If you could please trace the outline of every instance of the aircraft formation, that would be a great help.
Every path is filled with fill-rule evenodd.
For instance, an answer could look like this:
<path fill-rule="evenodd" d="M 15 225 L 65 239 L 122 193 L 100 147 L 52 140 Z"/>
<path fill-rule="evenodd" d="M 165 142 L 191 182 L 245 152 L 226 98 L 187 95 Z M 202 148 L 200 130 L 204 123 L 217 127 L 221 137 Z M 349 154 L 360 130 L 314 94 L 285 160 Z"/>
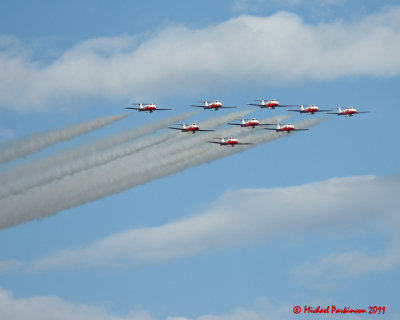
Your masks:
<path fill-rule="evenodd" d="M 272 109 L 286 107 L 298 107 L 298 109 L 286 109 L 286 111 L 295 112 L 302 114 L 312 115 L 316 113 L 321 113 L 330 114 L 347 117 L 351 117 L 356 114 L 368 113 L 371 111 L 359 111 L 353 107 L 347 107 L 344 109 L 338 107 L 336 112 L 332 109 L 320 109 L 316 104 L 304 105 L 295 105 L 281 104 L 277 99 L 261 99 L 259 100 L 255 100 L 256 103 L 250 103 L 246 105 L 259 107 L 262 109 Z M 226 124 L 233 126 L 240 126 L 243 128 L 253 129 L 257 127 L 263 127 L 263 129 L 278 132 L 288 133 L 293 132 L 310 130 L 307 128 L 297 128 L 291 123 L 286 124 L 272 123 L 260 123 L 260 121 L 255 118 L 249 119 L 239 119 L 240 123 L 235 123 L 231 122 Z M 238 108 L 235 106 L 224 106 L 220 100 L 209 101 L 205 100 L 196 105 L 190 105 L 191 107 L 202 108 L 205 110 L 217 111 L 224 108 Z M 199 125 L 195 123 L 190 124 L 176 124 L 176 126 L 168 126 L 171 129 L 193 134 L 197 132 L 211 132 L 216 130 L 208 129 L 201 129 Z M 132 109 L 141 112 L 151 113 L 155 111 L 162 111 L 173 110 L 169 108 L 158 108 L 156 104 L 152 103 L 133 103 L 130 105 L 136 105 L 139 107 L 125 107 L 125 109 Z M 239 139 L 233 137 L 229 138 L 219 137 L 217 141 L 208 141 L 209 143 L 218 144 L 222 146 L 248 145 L 253 143 L 239 142 Z M 179 125 L 181 127 L 175 127 Z"/>
<path fill-rule="evenodd" d="M 0 200 L 3 219 L 0 219 L 0 229 L 53 214 L 66 209 L 72 208 L 153 180 L 173 174 L 194 166 L 210 162 L 289 135 L 296 132 L 306 130 L 327 120 L 306 115 L 309 119 L 292 124 L 285 122 L 293 113 L 277 115 L 260 120 L 254 118 L 246 118 L 255 108 L 248 108 L 212 117 L 198 124 L 183 122 L 188 118 L 199 112 L 187 112 L 178 114 L 106 137 L 88 144 L 43 157 L 40 161 L 27 162 L 20 166 L 11 167 L 3 172 L 5 181 L 0 187 Z M 88 133 L 128 117 L 127 113 L 94 119 L 56 130 L 27 136 L 22 139 L 13 140 L 0 151 L 0 164 L 26 156 L 62 141 L 70 140 L 83 134 Z M 353 108 L 324 111 L 314 106 L 292 106 L 288 110 L 298 110 L 307 113 L 325 112 L 330 114 L 350 117 L 358 112 Z M 125 108 L 138 112 L 151 113 L 155 111 L 168 111 L 172 108 L 159 108 L 155 103 L 137 103 Z M 210 102 L 206 101 L 200 107 L 206 110 L 218 110 L 225 107 L 219 100 Z M 282 105 L 276 100 L 260 100 L 259 108 L 280 108 L 287 105 Z M 171 129 L 170 133 L 156 134 L 159 130 Z"/>

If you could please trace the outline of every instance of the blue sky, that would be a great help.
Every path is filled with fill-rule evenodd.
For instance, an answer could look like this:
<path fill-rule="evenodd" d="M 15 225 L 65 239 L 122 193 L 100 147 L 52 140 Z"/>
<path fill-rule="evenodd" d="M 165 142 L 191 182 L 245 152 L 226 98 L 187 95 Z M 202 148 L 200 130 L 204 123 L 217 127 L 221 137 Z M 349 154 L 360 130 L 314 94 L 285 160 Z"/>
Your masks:
<path fill-rule="evenodd" d="M 316 104 L 324 109 L 351 105 L 371 113 L 348 118 L 332 116 L 309 130 L 200 165 L 188 164 L 186 169 L 155 180 L 148 178 L 184 154 L 226 152 L 218 146 L 203 144 L 201 135 L 175 137 L 147 154 L 139 153 L 123 157 L 112 166 L 91 169 L 0 201 L 0 306 L 1 319 L 47 319 L 62 319 L 66 315 L 78 319 L 309 319 L 307 315 L 293 315 L 292 308 L 297 305 L 354 307 L 386 306 L 385 319 L 400 319 L 400 309 L 397 302 L 400 263 L 398 229 L 399 152 L 398 145 L 400 50 L 400 7 L 397 1 L 240 0 L 232 1 L 145 1 L 71 1 L 59 2 L 3 1 L 0 5 L 0 142 L 116 115 L 131 115 L 120 121 L 44 149 L 33 154 L 1 164 L 2 185 L 31 179 L 29 175 L 7 176 L 7 172 L 39 162 L 44 163 L 54 155 L 145 126 L 150 127 L 165 119 L 193 111 L 188 105 L 204 99 L 218 99 L 243 111 L 250 109 L 246 104 L 260 98 L 277 98 L 283 104 Z M 122 107 L 137 101 L 154 102 L 173 111 L 148 114 L 129 112 Z M 185 122 L 204 122 L 228 115 L 232 109 L 213 113 L 201 110 Z M 117 178 L 122 183 L 125 174 L 134 180 L 144 176 L 143 184 L 110 191 Z M 288 114 L 283 110 L 256 110 L 245 117 L 267 118 Z M 38 220 L 22 219 L 25 223 L 3 227 L 18 214 L 46 216 Z M 321 116 L 293 115 L 292 122 L 313 121 Z M 92 202 L 88 196 L 104 190 L 109 195 Z M 163 130 L 142 139 L 157 139 L 170 132 Z M 69 205 L 75 199 L 87 199 L 83 205 Z M 146 175 L 141 172 L 152 163 L 156 166 Z"/>

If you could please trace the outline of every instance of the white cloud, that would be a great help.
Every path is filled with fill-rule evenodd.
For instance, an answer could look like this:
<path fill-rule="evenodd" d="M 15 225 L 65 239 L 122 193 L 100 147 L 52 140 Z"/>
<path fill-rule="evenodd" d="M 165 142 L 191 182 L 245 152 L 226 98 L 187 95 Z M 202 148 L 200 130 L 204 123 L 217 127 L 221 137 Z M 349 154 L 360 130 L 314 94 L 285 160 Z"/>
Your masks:
<path fill-rule="evenodd" d="M 395 217 L 398 215 L 399 201 L 397 194 L 400 184 L 400 176 L 395 176 L 381 178 L 367 176 L 331 179 L 321 182 L 286 188 L 258 189 L 247 189 L 228 192 L 201 214 L 157 227 L 133 229 L 110 236 L 82 249 L 61 251 L 33 262 L 28 269 L 35 271 L 57 268 L 98 266 L 123 264 L 156 263 L 226 247 L 252 243 L 262 239 L 320 232 L 347 231 L 362 226 L 379 226 L 378 221 L 384 221 L 385 232 L 392 232 L 392 226 L 399 224 Z M 398 252 L 388 250 L 392 263 L 387 266 L 397 267 L 400 261 L 392 256 Z M 382 270 L 381 266 L 371 263 L 367 271 L 377 271 Z M 337 264 L 349 262 L 339 255 L 336 260 Z M 353 259 L 364 259 L 363 255 L 353 257 Z M 361 271 L 355 269 L 354 273 Z"/>
<path fill-rule="evenodd" d="M 98 307 L 72 303 L 64 301 L 56 297 L 50 296 L 39 296 L 28 298 L 15 298 L 10 292 L 0 288 L 0 318 L 6 320 L 25 320 L 29 319 L 52 320 L 68 320 L 72 319 L 77 320 L 153 320 L 155 319 L 145 312 L 135 312 L 127 316 L 122 316 L 122 317 L 109 314 L 101 308 Z"/>
<path fill-rule="evenodd" d="M 29 319 L 52 320 L 67 320 L 71 319 L 78 320 L 156 320 L 148 312 L 142 311 L 135 311 L 125 316 L 119 316 L 110 314 L 102 308 L 97 306 L 72 303 L 53 296 L 37 296 L 26 298 L 17 298 L 13 296 L 11 292 L 0 288 L 0 318 L 6 320 L 24 320 Z M 258 298 L 249 308 L 239 307 L 232 312 L 220 315 L 213 315 L 211 314 L 201 315 L 192 320 L 257 320 L 274 319 L 274 320 L 289 319 L 292 315 L 291 306 L 274 303 L 265 298 Z M 167 320 L 188 320 L 190 319 L 182 316 L 170 316 L 165 318 Z"/>
<path fill-rule="evenodd" d="M 223 86 L 247 85 L 252 83 L 262 85 L 320 80 L 329 80 L 347 76 L 361 75 L 390 77 L 400 74 L 400 7 L 392 7 L 379 13 L 362 18 L 355 22 L 340 21 L 315 25 L 308 24 L 297 15 L 283 12 L 266 17 L 242 16 L 230 19 L 217 25 L 196 30 L 185 27 L 170 27 L 142 41 L 128 36 L 93 39 L 78 44 L 50 63 L 34 61 L 29 50 L 22 50 L 11 41 L 3 39 L 0 54 L 0 107 L 23 110 L 35 108 L 43 109 L 51 102 L 95 97 L 108 98 L 134 98 L 152 97 Z"/>
<path fill-rule="evenodd" d="M 154 320 L 158 319 L 173 320 L 266 320 L 270 319 L 277 320 L 287 320 L 295 318 L 299 320 L 306 320 L 310 318 L 310 315 L 304 314 L 294 315 L 293 308 L 296 304 L 284 303 L 272 300 L 265 297 L 261 297 L 257 299 L 247 307 L 237 307 L 231 311 L 220 314 L 214 314 L 208 313 L 190 318 L 183 316 L 152 317 L 149 312 L 143 311 L 135 311 L 123 316 L 110 314 L 104 308 L 97 306 L 74 303 L 66 301 L 54 296 L 36 296 L 25 298 L 17 298 L 13 296 L 11 292 L 0 288 L 0 318 L 6 320 L 25 320 L 29 319 L 52 320 L 67 320 L 71 319 L 78 320 Z M 315 300 L 310 303 L 311 306 L 326 306 L 331 305 L 324 300 Z M 336 319 L 337 315 L 326 314 L 323 319 Z M 353 319 L 365 319 L 357 316 Z"/>
<path fill-rule="evenodd" d="M 329 277 L 337 278 L 362 275 L 371 272 L 375 272 L 390 271 L 396 269 L 400 264 L 400 240 L 395 236 L 391 245 L 382 252 L 370 251 L 366 252 L 358 251 L 352 251 L 337 253 L 332 253 L 320 256 L 312 261 L 307 262 L 295 267 L 292 271 L 293 274 L 300 275 L 307 278 L 322 277 L 326 278 Z"/>
<path fill-rule="evenodd" d="M 1 275 L 20 268 L 23 264 L 21 261 L 13 260 L 10 260 L 6 261 L 0 261 L 0 275 Z"/>

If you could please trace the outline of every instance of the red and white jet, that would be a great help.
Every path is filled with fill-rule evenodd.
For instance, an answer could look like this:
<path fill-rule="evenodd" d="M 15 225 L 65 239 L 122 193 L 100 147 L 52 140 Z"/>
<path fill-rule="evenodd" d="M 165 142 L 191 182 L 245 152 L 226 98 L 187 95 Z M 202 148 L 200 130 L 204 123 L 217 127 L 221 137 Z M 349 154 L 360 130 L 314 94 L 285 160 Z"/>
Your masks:
<path fill-rule="evenodd" d="M 323 110 L 319 109 L 317 105 L 313 104 L 311 105 L 307 105 L 309 106 L 304 107 L 304 105 L 300 105 L 300 110 L 287 109 L 287 111 L 299 112 L 300 114 L 304 113 L 309 114 L 313 114 L 317 112 L 323 112 L 332 111 L 330 110 Z"/>
<path fill-rule="evenodd" d="M 357 109 L 353 107 L 348 107 L 343 110 L 339 107 L 336 109 L 339 111 L 335 112 L 327 112 L 327 114 L 330 114 L 343 115 L 347 117 L 352 116 L 355 114 L 368 113 L 370 113 L 370 111 L 362 111 L 364 112 L 357 111 Z"/>
<path fill-rule="evenodd" d="M 158 108 L 157 105 L 153 104 L 154 103 L 144 104 L 140 103 L 136 103 L 131 105 L 137 105 L 140 107 L 125 107 L 125 109 L 130 109 L 137 110 L 140 112 L 152 113 L 154 111 L 158 111 L 171 110 L 173 109 L 166 109 Z"/>
<path fill-rule="evenodd" d="M 170 129 L 181 130 L 181 132 L 186 132 L 194 134 L 195 133 L 198 131 L 209 132 L 214 131 L 216 130 L 212 130 L 200 129 L 198 124 L 193 123 L 187 126 L 185 125 L 187 124 L 181 124 L 181 127 L 179 128 L 173 127 L 169 127 Z"/>
<path fill-rule="evenodd" d="M 263 128 L 267 130 L 272 130 L 278 132 L 284 132 L 289 133 L 293 131 L 301 131 L 310 130 L 308 129 L 296 129 L 294 125 L 292 124 L 286 124 L 281 127 L 278 123 L 275 128 Z"/>
<path fill-rule="evenodd" d="M 254 100 L 260 102 L 256 104 L 252 103 L 246 105 L 257 106 L 258 106 L 262 108 L 275 109 L 275 107 L 285 107 L 296 106 L 294 105 L 281 105 L 278 100 L 274 99 L 273 99 L 266 101 L 263 99 L 259 100 Z"/>
<path fill-rule="evenodd" d="M 233 106 L 224 106 L 221 104 L 223 103 L 218 100 L 215 100 L 211 102 L 205 101 L 200 101 L 203 102 L 203 105 L 189 105 L 192 107 L 197 107 L 202 108 L 205 110 L 207 110 L 205 109 L 217 111 L 221 108 L 237 108 Z"/>
<path fill-rule="evenodd" d="M 272 125 L 270 124 L 263 124 L 259 122 L 259 120 L 258 120 L 254 118 L 248 120 L 242 119 L 241 118 L 241 123 L 228 123 L 228 125 L 237 125 L 243 127 L 252 128 L 256 128 L 254 127 L 259 126 Z"/>
<path fill-rule="evenodd" d="M 222 136 L 221 139 L 219 142 L 215 141 L 207 141 L 210 143 L 219 144 L 221 146 L 229 146 L 234 147 L 236 145 L 249 145 L 253 143 L 242 143 L 236 138 L 230 138 L 225 140 Z"/>

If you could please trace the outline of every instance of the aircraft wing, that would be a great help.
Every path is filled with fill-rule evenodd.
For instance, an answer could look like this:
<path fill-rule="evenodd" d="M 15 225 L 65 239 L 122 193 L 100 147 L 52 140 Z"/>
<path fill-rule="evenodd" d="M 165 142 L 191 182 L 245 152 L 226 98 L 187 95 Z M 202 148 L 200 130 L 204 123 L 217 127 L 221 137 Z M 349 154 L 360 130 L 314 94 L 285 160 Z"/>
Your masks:
<path fill-rule="evenodd" d="M 257 106 L 261 107 L 266 105 L 257 104 L 253 104 L 251 103 L 246 105 Z"/>
<path fill-rule="evenodd" d="M 238 107 L 232 106 L 220 106 L 214 107 L 210 106 L 198 105 L 189 105 L 192 107 L 197 107 L 207 109 L 212 109 L 227 108 L 236 108 Z"/>
<path fill-rule="evenodd" d="M 273 105 L 269 106 L 266 104 L 257 104 L 249 103 L 251 104 L 246 104 L 252 106 L 257 106 L 263 108 L 273 108 L 284 107 L 288 107 L 292 105 Z"/>
<path fill-rule="evenodd" d="M 153 109 L 153 111 L 160 111 L 171 110 L 173 109 L 165 108 L 155 108 L 157 109 Z"/>
<path fill-rule="evenodd" d="M 130 107 L 125 107 L 125 109 L 131 109 L 136 110 L 140 110 L 140 108 Z"/>
<path fill-rule="evenodd" d="M 167 128 L 178 130 L 184 131 L 188 132 L 189 131 L 193 131 L 191 130 L 188 130 L 188 128 L 179 128 L 173 127 L 169 127 Z M 196 129 L 198 130 L 193 130 L 195 132 L 198 131 L 207 132 L 211 132 L 216 130 L 208 129 Z"/>
<path fill-rule="evenodd" d="M 326 114 L 342 115 L 346 115 L 342 112 L 343 113 L 336 112 L 326 112 Z"/>
<path fill-rule="evenodd" d="M 300 110 L 287 109 L 286 111 L 296 112 L 303 113 L 308 113 L 323 112 L 332 111 L 330 110 L 320 110 L 322 109 L 312 111 Z"/>
<path fill-rule="evenodd" d="M 295 105 L 273 105 L 269 106 L 266 104 L 255 104 L 249 103 L 251 104 L 246 104 L 252 106 L 257 106 L 263 108 L 273 108 L 286 107 L 297 106 Z"/>
<path fill-rule="evenodd" d="M 318 112 L 323 112 L 332 111 L 330 110 L 320 110 L 322 109 L 312 111 L 300 110 L 287 109 L 286 111 L 297 112 L 302 113 L 313 112 L 311 113 Z"/>
<path fill-rule="evenodd" d="M 236 144 L 239 145 L 250 145 L 254 143 L 243 143 L 239 142 L 239 143 Z"/>
<path fill-rule="evenodd" d="M 220 144 L 221 144 L 221 142 L 213 141 L 208 141 L 209 143 Z M 222 142 L 222 144 L 223 144 L 223 143 Z"/>
<path fill-rule="evenodd" d="M 236 125 L 240 126 L 244 124 L 238 123 L 226 123 L 229 125 Z"/>
<path fill-rule="evenodd" d="M 298 129 L 294 128 L 296 129 L 287 130 L 283 129 L 269 128 L 263 128 L 267 130 L 272 130 L 278 132 L 283 132 L 298 131 L 305 131 L 310 129 Z"/>

